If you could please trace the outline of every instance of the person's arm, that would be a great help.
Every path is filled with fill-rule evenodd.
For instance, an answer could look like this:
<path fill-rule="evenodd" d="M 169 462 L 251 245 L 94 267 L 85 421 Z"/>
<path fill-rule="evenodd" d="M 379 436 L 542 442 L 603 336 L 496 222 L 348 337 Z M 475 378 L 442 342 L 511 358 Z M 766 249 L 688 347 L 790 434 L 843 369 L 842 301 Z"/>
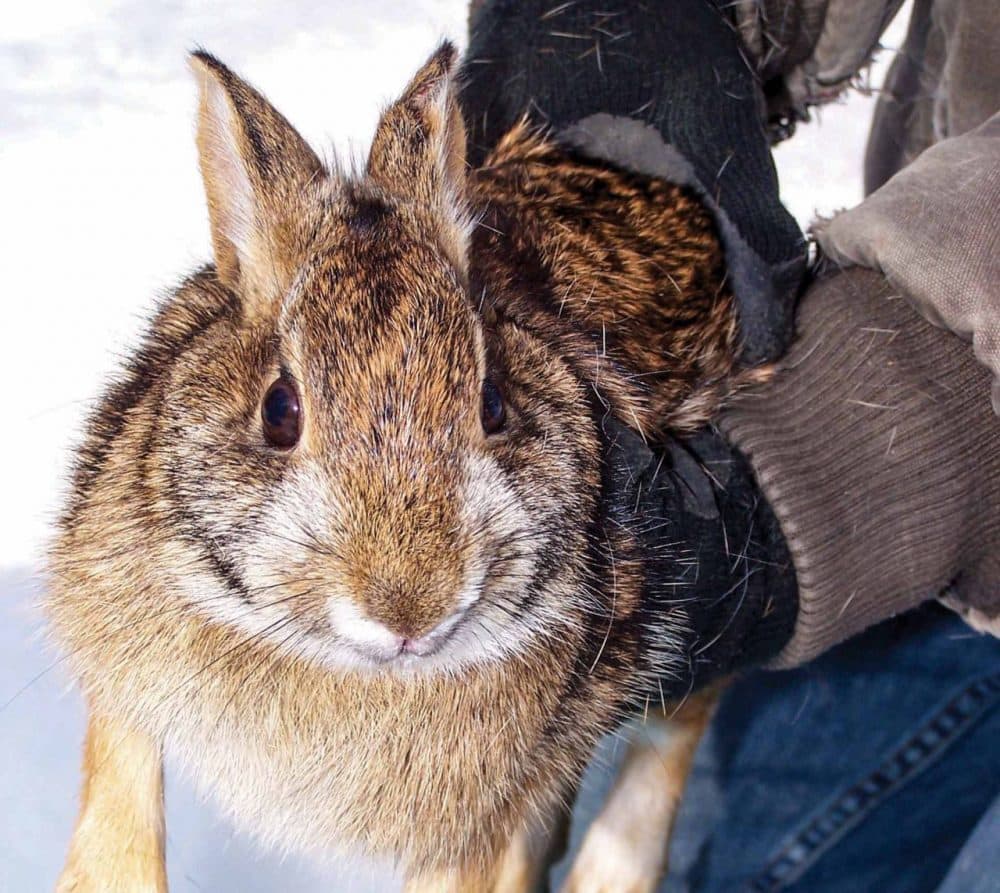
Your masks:
<path fill-rule="evenodd" d="M 739 396 L 720 420 L 724 436 L 707 432 L 674 452 L 693 461 L 662 464 L 639 451 L 628 460 L 654 515 L 671 521 L 661 528 L 700 557 L 699 589 L 692 601 L 691 679 L 672 680 L 681 689 L 766 659 L 777 666 L 802 662 L 877 621 L 936 596 L 948 597 L 973 618 L 996 616 L 993 593 L 1000 590 L 993 560 L 1000 509 L 996 422 L 987 405 L 988 376 L 958 338 L 927 325 L 880 272 L 859 270 L 830 276 L 811 287 L 803 300 L 795 343 L 774 382 Z M 699 58 L 662 52 L 681 33 L 677 15 L 661 9 L 639 30 L 590 24 L 632 61 L 614 72 L 593 68 L 592 54 L 560 50 L 587 22 L 553 22 L 540 30 L 535 4 L 485 3 L 473 21 L 465 105 L 474 141 L 487 145 L 526 112 L 592 154 L 640 172 L 671 179 L 680 160 L 725 146 L 709 121 L 726 100 L 703 82 L 696 91 L 684 66 L 697 66 L 721 53 L 750 71 L 729 31 L 704 31 Z M 744 218 L 725 211 L 733 195 L 744 194 L 776 219 L 782 215 L 772 168 L 746 162 L 764 150 L 763 120 L 743 119 L 747 153 L 737 152 L 724 172 L 736 188 L 717 192 L 720 225 Z M 782 346 L 789 335 L 753 302 L 742 301 L 740 326 L 752 321 Z M 749 571 L 731 560 L 732 531 L 757 550 Z M 621 97 L 657 84 L 659 105 L 622 105 Z M 618 11 L 584 3 L 572 5 L 582 17 Z M 739 300 L 742 268 L 726 245 Z M 675 128 L 676 107 L 683 106 L 690 128 Z M 801 250 L 796 232 L 783 243 L 792 255 Z M 638 31 L 649 40 L 631 45 L 627 36 Z M 781 321 L 793 302 L 776 301 Z M 866 32 L 864 60 L 877 39 Z M 729 478 L 720 486 L 717 468 L 726 467 Z M 878 16 L 881 28 L 889 17 L 887 3 Z M 649 117 L 661 105 L 672 114 Z"/>
<path fill-rule="evenodd" d="M 996 415 L 1000 399 L 1000 113 L 981 123 L 1000 103 L 1000 7 L 977 0 L 961 0 L 947 16 L 926 5 L 917 9 L 881 100 L 868 146 L 867 173 L 878 168 L 880 187 L 860 205 L 816 226 L 817 241 L 828 260 L 829 278 L 809 289 L 799 309 L 797 338 L 774 384 L 739 397 L 722 420 L 728 438 L 749 454 L 759 480 L 781 521 L 798 573 L 800 603 L 795 634 L 776 662 L 782 666 L 801 662 L 882 619 L 935 596 L 961 613 L 974 627 L 1000 635 L 1000 566 L 996 557 L 1000 524 L 1000 440 Z M 827 25 L 813 42 L 827 63 L 845 72 L 872 35 L 859 39 L 834 12 L 855 0 L 841 0 L 827 9 Z M 799 71 L 820 71 L 822 60 L 805 60 Z"/>
<path fill-rule="evenodd" d="M 829 277 L 809 289 L 799 309 L 798 336 L 772 384 L 739 395 L 723 415 L 722 426 L 728 438 L 746 453 L 784 531 L 797 573 L 799 608 L 794 634 L 772 665 L 788 666 L 806 661 L 873 624 L 934 597 L 948 596 L 992 618 L 1000 612 L 1000 422 L 989 408 L 989 373 L 976 362 L 966 342 L 924 321 L 880 273 L 856 267 Z"/>

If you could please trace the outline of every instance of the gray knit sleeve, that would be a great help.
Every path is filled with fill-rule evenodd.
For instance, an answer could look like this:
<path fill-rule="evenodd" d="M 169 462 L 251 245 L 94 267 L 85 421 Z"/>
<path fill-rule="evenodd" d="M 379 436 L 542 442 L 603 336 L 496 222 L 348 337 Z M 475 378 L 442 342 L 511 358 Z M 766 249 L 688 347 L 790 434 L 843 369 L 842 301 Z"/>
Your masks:
<path fill-rule="evenodd" d="M 794 635 L 773 664 L 778 667 L 802 663 L 877 622 L 934 597 L 945 596 L 964 611 L 1000 626 L 1000 423 L 986 402 L 990 376 L 963 340 L 927 323 L 880 273 L 852 267 L 814 285 L 801 302 L 798 321 L 799 336 L 770 384 L 747 391 L 732 400 L 721 421 L 724 432 L 749 458 L 786 537 L 799 583 L 800 605 Z"/>

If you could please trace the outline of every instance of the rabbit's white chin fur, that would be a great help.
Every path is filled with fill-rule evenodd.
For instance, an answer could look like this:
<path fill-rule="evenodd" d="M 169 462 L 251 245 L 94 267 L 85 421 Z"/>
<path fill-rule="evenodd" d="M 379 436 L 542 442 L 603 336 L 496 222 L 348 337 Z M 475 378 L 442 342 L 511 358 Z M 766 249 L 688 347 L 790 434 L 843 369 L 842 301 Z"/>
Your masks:
<path fill-rule="evenodd" d="M 233 551 L 251 602 L 228 590 L 215 574 L 193 571 L 171 581 L 171 588 L 201 613 L 230 628 L 267 641 L 290 655 L 305 657 L 332 670 L 368 673 L 453 674 L 469 667 L 508 659 L 519 653 L 538 636 L 551 633 L 551 606 L 529 604 L 514 612 L 510 606 L 520 603 L 525 580 L 530 580 L 543 537 L 524 537 L 528 514 L 492 459 L 486 456 L 469 456 L 466 461 L 465 513 L 461 523 L 470 530 L 485 531 L 490 543 L 518 542 L 513 560 L 504 560 L 501 574 L 491 567 L 486 545 L 466 564 L 465 576 L 450 613 L 419 640 L 406 643 L 382 624 L 366 616 L 349 594 L 333 580 L 320 583 L 326 603 L 326 618 L 298 617 L 292 608 L 298 594 L 275 570 L 275 563 L 306 567 L 314 547 L 307 531 L 335 525 L 343 504 L 327 483 L 306 468 L 288 476 L 271 501 L 269 517 L 258 524 L 252 534 Z"/>

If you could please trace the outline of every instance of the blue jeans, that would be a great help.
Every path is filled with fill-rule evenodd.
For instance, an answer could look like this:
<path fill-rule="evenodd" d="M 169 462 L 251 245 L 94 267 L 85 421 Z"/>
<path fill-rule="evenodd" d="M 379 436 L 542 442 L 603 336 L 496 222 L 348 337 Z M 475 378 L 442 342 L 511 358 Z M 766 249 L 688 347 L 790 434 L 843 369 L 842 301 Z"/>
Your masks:
<path fill-rule="evenodd" d="M 977 634 L 946 610 L 934 605 L 887 622 L 794 672 L 753 672 L 729 688 L 698 754 L 673 838 L 670 875 L 661 888 L 662 893 L 868 893 L 1000 893 L 1000 640 Z M 571 848 L 608 785 L 615 760 L 613 743 L 602 753 L 605 768 L 589 771 L 575 814 Z"/>

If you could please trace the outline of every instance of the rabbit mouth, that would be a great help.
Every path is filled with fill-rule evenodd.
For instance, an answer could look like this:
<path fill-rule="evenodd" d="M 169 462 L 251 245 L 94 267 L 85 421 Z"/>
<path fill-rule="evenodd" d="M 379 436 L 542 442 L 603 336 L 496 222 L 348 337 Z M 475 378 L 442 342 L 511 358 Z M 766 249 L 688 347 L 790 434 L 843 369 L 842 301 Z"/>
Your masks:
<path fill-rule="evenodd" d="M 332 605 L 330 611 L 331 625 L 337 637 L 361 661 L 373 667 L 418 667 L 426 660 L 439 654 L 453 637 L 467 612 L 467 606 L 460 607 L 429 631 L 419 636 L 405 636 L 391 630 L 382 624 L 364 617 L 352 605 L 342 603 Z"/>
<path fill-rule="evenodd" d="M 452 631 L 429 641 L 428 637 L 410 638 L 403 638 L 396 647 L 394 651 L 378 650 L 370 648 L 365 649 L 364 654 L 372 661 L 379 664 L 417 665 L 424 659 L 438 654 L 452 636 Z"/>

